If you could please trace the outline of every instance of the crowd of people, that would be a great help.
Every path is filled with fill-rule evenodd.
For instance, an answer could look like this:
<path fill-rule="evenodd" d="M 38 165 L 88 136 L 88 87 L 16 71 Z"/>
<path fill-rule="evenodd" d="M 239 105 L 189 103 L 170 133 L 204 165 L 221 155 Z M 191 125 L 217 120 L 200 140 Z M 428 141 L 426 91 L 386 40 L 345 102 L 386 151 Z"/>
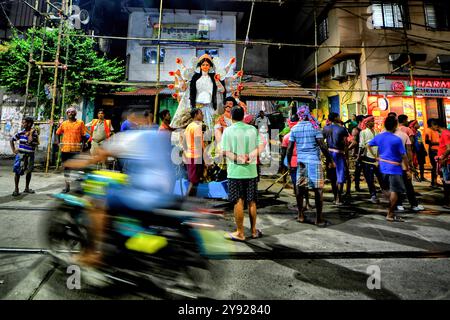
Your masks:
<path fill-rule="evenodd" d="M 337 113 L 330 113 L 324 127 L 312 116 L 307 106 L 302 106 L 286 121 L 291 131 L 282 138 L 284 163 L 289 171 L 297 200 L 298 220 L 304 223 L 310 188 L 314 193 L 315 205 L 317 213 L 315 223 L 322 226 L 327 224 L 323 216 L 323 192 L 325 177 L 330 181 L 335 205 L 340 206 L 350 202 L 352 181 L 356 191 L 360 191 L 361 172 L 368 186 L 369 201 L 375 204 L 380 203 L 378 193 L 390 199 L 387 221 L 403 221 L 396 213 L 406 211 L 404 204 L 407 198 L 412 211 L 417 212 L 425 209 L 418 201 L 413 182 L 430 182 L 430 188 L 444 188 L 444 209 L 450 209 L 449 195 L 450 167 L 450 131 L 436 119 L 429 119 L 427 128 L 422 132 L 420 125 L 416 120 L 409 121 L 407 116 L 390 113 L 384 122 L 384 129 L 380 132 L 375 131 L 375 120 L 373 116 L 356 116 L 345 124 Z M 225 101 L 223 113 L 215 118 L 214 135 L 214 154 L 224 157 L 219 162 L 227 172 L 229 200 L 235 204 L 237 231 L 229 234 L 231 239 L 243 240 L 243 204 L 248 202 L 252 224 L 252 236 L 259 234 L 256 230 L 256 200 L 260 158 L 270 156 L 269 131 L 270 121 L 263 111 L 256 118 L 246 113 L 245 104 L 229 96 Z M 77 112 L 73 106 L 66 110 L 67 120 L 60 122 L 56 132 L 60 146 L 61 158 L 63 163 L 82 152 L 84 142 L 90 143 L 90 152 L 93 157 L 101 146 L 115 133 L 110 120 L 105 119 L 105 110 L 99 109 L 96 119 L 86 125 L 76 118 Z M 180 136 L 183 162 L 189 183 L 186 195 L 195 196 L 199 185 L 207 173 L 205 169 L 216 164 L 208 155 L 203 112 L 201 108 L 194 108 L 190 111 L 192 119 Z M 23 130 L 11 139 L 11 149 L 17 156 L 14 164 L 15 180 L 14 197 L 19 195 L 19 179 L 26 173 L 25 193 L 35 193 L 29 186 L 34 164 L 34 153 L 39 138 L 33 126 L 33 119 L 28 117 L 23 119 Z M 153 114 L 147 111 L 143 112 L 141 122 L 137 121 L 139 110 L 130 110 L 119 132 L 144 128 L 158 128 L 153 123 Z M 171 114 L 167 109 L 159 113 L 160 125 L 157 131 L 171 134 L 176 131 L 170 126 Z M 425 178 L 426 155 L 431 165 L 431 180 Z M 63 192 L 70 192 L 70 183 L 65 165 L 66 184 Z M 354 175 L 349 169 L 354 158 Z M 442 186 L 438 182 L 438 174 L 442 179 Z M 173 143 L 173 139 L 166 139 L 168 144 Z M 20 146 L 15 147 L 16 140 Z"/>
<path fill-rule="evenodd" d="M 341 206 L 351 201 L 351 185 L 353 181 L 355 191 L 360 191 L 361 173 L 368 186 L 368 201 L 380 204 L 379 193 L 389 199 L 387 221 L 404 221 L 397 213 L 406 211 L 404 204 L 407 198 L 412 211 L 417 212 L 425 209 L 418 201 L 413 182 L 430 182 L 430 188 L 444 188 L 444 209 L 450 209 L 450 131 L 436 119 L 429 119 L 427 128 L 422 132 L 420 125 L 416 120 L 409 121 L 407 116 L 390 113 L 384 121 L 384 129 L 380 132 L 375 131 L 375 118 L 371 116 L 356 116 L 345 124 L 337 113 L 330 113 L 324 128 L 311 114 L 308 107 L 304 104 L 287 121 L 290 131 L 282 139 L 283 160 L 290 173 L 297 201 L 298 221 L 305 222 L 304 212 L 308 207 L 309 189 L 313 190 L 317 215 L 315 222 L 318 226 L 328 225 L 323 215 L 323 193 L 325 177 L 330 181 L 334 198 L 334 205 Z M 183 164 L 189 184 L 186 196 L 196 196 L 198 185 L 203 181 L 208 168 L 218 164 L 209 157 L 208 144 L 214 143 L 215 156 L 222 156 L 219 162 L 227 173 L 229 201 L 233 201 L 237 231 L 228 235 L 232 240 L 244 240 L 243 223 L 243 210 L 247 202 L 252 228 L 252 238 L 262 234 L 256 227 L 256 204 L 261 158 L 270 156 L 269 118 L 262 112 L 256 118 L 248 114 L 244 103 L 229 96 L 224 102 L 223 113 L 215 118 L 213 141 L 204 141 L 207 129 L 204 122 L 204 114 L 201 108 L 191 108 L 191 122 L 182 131 L 180 142 Z M 59 145 L 63 164 L 85 150 L 82 143 L 89 142 L 91 156 L 95 155 L 102 146 L 115 133 L 110 120 L 105 119 L 105 110 L 99 109 L 97 118 L 86 124 L 76 118 L 77 112 L 73 106 L 66 110 L 67 120 L 60 122 L 56 131 Z M 25 193 L 35 193 L 29 186 L 34 163 L 34 153 L 39 138 L 33 126 L 33 119 L 28 117 L 23 120 L 23 130 L 11 139 L 11 149 L 17 156 L 14 164 L 15 180 L 14 197 L 19 195 L 19 179 L 26 173 Z M 147 111 L 130 110 L 119 132 L 147 128 L 170 134 L 177 131 L 170 126 L 172 116 L 167 109 L 159 112 L 160 126 L 153 125 L 153 114 Z M 63 192 L 71 192 L 67 166 L 64 166 L 66 180 Z M 426 155 L 431 165 L 431 180 L 425 178 Z M 164 140 L 168 144 L 174 144 L 173 138 Z M 354 159 L 354 174 L 349 170 Z M 441 176 L 442 186 L 438 182 L 438 175 Z M 15 147 L 16 140 L 20 146 Z"/>
<path fill-rule="evenodd" d="M 106 166 L 105 148 L 111 148 L 109 141 L 128 141 L 129 145 L 118 153 L 123 157 L 128 147 L 131 157 L 142 154 L 139 139 L 122 139 L 132 132 L 150 129 L 165 137 L 159 142 L 171 148 L 170 156 L 172 161 L 166 161 L 167 169 L 174 171 L 178 168 L 183 168 L 189 182 L 186 196 L 196 196 L 199 184 L 208 180 L 212 172 L 225 172 L 224 176 L 228 181 L 228 200 L 233 203 L 237 229 L 225 236 L 230 240 L 239 241 L 246 240 L 243 227 L 245 203 L 249 210 L 252 238 L 261 237 L 262 231 L 256 228 L 258 183 L 262 163 L 277 161 L 271 146 L 277 138 L 270 134 L 271 121 L 263 109 L 256 115 L 249 114 L 245 103 L 239 99 L 242 88 L 238 81 L 243 75 L 242 70 L 230 77 L 234 58 L 221 70 L 218 58 L 204 55 L 194 60 L 192 67 L 184 66 L 182 59 L 176 59 L 180 69 L 170 73 L 176 82 L 168 87 L 176 91 L 174 97 L 180 103 L 173 117 L 168 110 L 161 110 L 158 115 L 160 126 L 154 124 L 154 116 L 151 112 L 138 109 L 129 110 L 119 129 L 113 128 L 110 120 L 106 119 L 104 110 L 98 110 L 97 117 L 87 124 L 77 118 L 76 107 L 71 107 L 66 110 L 67 119 L 59 122 L 56 132 L 57 139 L 66 177 L 64 193 L 71 192 L 68 171 L 70 160 L 85 150 L 84 144 L 90 145 L 90 153 L 99 165 Z M 351 202 L 352 181 L 356 192 L 362 192 L 360 184 L 362 174 L 368 186 L 368 201 L 376 204 L 380 202 L 379 193 L 390 200 L 386 220 L 393 222 L 404 220 L 396 213 L 405 211 L 404 203 L 407 198 L 412 211 L 419 212 L 425 209 L 418 201 L 413 181 L 426 181 L 425 170 L 427 154 L 431 168 L 430 188 L 444 188 L 444 209 L 450 209 L 450 131 L 437 119 L 429 119 L 427 128 L 422 132 L 421 124 L 405 115 L 387 114 L 381 133 L 376 130 L 374 116 L 353 115 L 352 119 L 344 123 L 337 113 L 329 113 L 326 123 L 322 124 L 313 117 L 307 105 L 303 105 L 292 111 L 286 122 L 286 136 L 281 137 L 282 160 L 291 177 L 297 202 L 298 222 L 305 222 L 305 211 L 309 206 L 309 190 L 313 190 L 316 212 L 315 225 L 327 226 L 323 211 L 323 191 L 326 177 L 331 183 L 335 206 L 341 206 Z M 30 183 L 34 162 L 34 153 L 39 141 L 31 118 L 24 118 L 22 131 L 11 139 L 11 149 L 17 155 L 14 166 L 15 178 L 15 189 L 12 196 L 18 196 L 20 176 L 26 174 L 25 193 L 33 193 Z M 118 161 L 117 169 L 127 173 L 136 171 L 135 161 Z M 155 145 L 150 152 L 160 152 L 163 148 Z M 19 141 L 19 148 L 15 147 L 15 141 Z M 442 185 L 437 182 L 440 174 Z"/>
<path fill-rule="evenodd" d="M 437 119 L 429 119 L 427 128 L 423 131 L 419 121 L 390 112 L 384 120 L 381 130 L 376 129 L 374 116 L 355 115 L 344 123 L 338 114 L 331 112 L 323 125 L 312 115 L 307 105 L 293 108 L 280 137 L 271 135 L 271 121 L 263 109 L 256 115 L 249 114 L 246 104 L 239 100 L 239 92 L 231 83 L 242 75 L 242 71 L 227 79 L 226 75 L 235 61 L 231 59 L 223 72 L 215 66 L 212 58 L 204 54 L 192 68 L 185 68 L 180 58 L 176 61 L 183 68 L 173 72 L 179 92 L 176 96 L 180 104 L 173 118 L 168 109 L 158 113 L 159 125 L 154 122 L 154 113 L 140 109 L 129 109 L 119 128 L 114 128 L 102 109 L 98 110 L 96 118 L 87 124 L 77 118 L 76 106 L 71 106 L 66 111 L 67 120 L 61 119 L 56 128 L 56 141 L 64 168 L 65 186 L 62 192 L 70 193 L 69 170 L 92 164 L 106 168 L 111 157 L 117 165 L 112 167 L 130 176 L 130 185 L 111 196 L 108 201 L 126 203 L 130 207 L 139 206 L 148 210 L 170 203 L 174 199 L 175 179 L 183 179 L 177 174 L 182 171 L 190 184 L 183 196 L 197 197 L 200 183 L 210 182 L 213 173 L 227 181 L 228 199 L 233 205 L 236 230 L 224 235 L 230 241 L 245 241 L 248 236 L 253 239 L 264 235 L 257 225 L 258 186 L 261 166 L 268 162 L 272 163 L 279 158 L 271 146 L 280 138 L 282 163 L 291 177 L 298 211 L 297 222 L 308 222 L 304 212 L 311 208 L 309 202 L 310 190 L 314 195 L 316 217 L 313 223 L 321 228 L 329 225 L 323 210 L 325 181 L 330 180 L 334 206 L 341 206 L 352 203 L 352 183 L 355 191 L 362 193 L 361 182 L 363 176 L 368 188 L 367 200 L 375 205 L 380 203 L 380 194 L 389 200 L 386 218 L 387 222 L 401 222 L 405 220 L 398 214 L 405 211 L 406 199 L 414 213 L 426 210 L 418 201 L 415 183 L 428 181 L 431 188 L 444 188 L 443 209 L 450 209 L 450 130 Z M 20 177 L 26 174 L 25 193 L 34 193 L 30 186 L 36 148 L 39 144 L 39 136 L 30 117 L 25 117 L 22 124 L 23 129 L 11 139 L 11 149 L 16 156 L 14 164 L 15 182 L 14 197 L 20 195 L 19 186 Z M 106 214 L 106 206 L 90 208 L 96 241 L 101 243 Z M 88 264 L 98 261 L 97 250 L 88 250 L 79 260 Z M 251 234 L 246 236 L 244 225 L 244 208 L 248 208 Z M 427 155 L 431 169 L 431 178 L 427 180 L 425 174 Z M 91 158 L 82 161 L 76 156 L 88 150 Z M 441 176 L 442 186 L 437 180 Z"/>

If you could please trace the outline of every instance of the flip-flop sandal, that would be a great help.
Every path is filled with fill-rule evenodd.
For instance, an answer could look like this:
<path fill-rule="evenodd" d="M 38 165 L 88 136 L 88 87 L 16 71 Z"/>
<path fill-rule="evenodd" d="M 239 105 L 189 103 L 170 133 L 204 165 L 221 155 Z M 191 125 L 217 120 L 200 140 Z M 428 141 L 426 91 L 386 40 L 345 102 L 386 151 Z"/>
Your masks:
<path fill-rule="evenodd" d="M 259 229 L 257 229 L 257 233 L 256 235 L 252 235 L 251 238 L 253 239 L 257 239 L 262 237 L 263 235 L 262 231 Z"/>
<path fill-rule="evenodd" d="M 15 190 L 12 194 L 13 197 L 16 197 L 20 195 L 20 193 L 16 191 Z"/>
<path fill-rule="evenodd" d="M 224 238 L 227 240 L 238 242 L 245 242 L 245 239 L 241 239 L 237 238 L 231 233 L 228 233 L 224 235 Z"/>
<path fill-rule="evenodd" d="M 315 224 L 315 226 L 322 228 L 324 228 L 332 225 L 331 224 L 329 221 L 326 221 L 318 224 Z"/>
<path fill-rule="evenodd" d="M 405 222 L 405 220 L 397 216 L 392 217 L 394 218 L 387 218 L 385 219 L 389 222 Z"/>
<path fill-rule="evenodd" d="M 29 190 L 24 190 L 24 193 L 31 194 L 35 194 L 35 191 L 32 189 L 27 189 Z"/>

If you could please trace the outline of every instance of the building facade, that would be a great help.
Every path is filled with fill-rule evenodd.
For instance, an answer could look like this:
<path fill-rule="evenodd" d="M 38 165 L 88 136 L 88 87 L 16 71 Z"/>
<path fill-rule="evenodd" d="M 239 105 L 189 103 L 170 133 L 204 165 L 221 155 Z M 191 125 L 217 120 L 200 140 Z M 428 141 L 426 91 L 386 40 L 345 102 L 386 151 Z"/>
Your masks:
<path fill-rule="evenodd" d="M 409 115 L 410 120 L 416 118 L 426 127 L 427 119 L 438 118 L 450 125 L 450 48 L 446 42 L 450 33 L 450 4 L 444 1 L 375 1 L 369 6 L 362 5 L 346 6 L 337 1 L 318 15 L 317 25 L 318 43 L 320 47 L 317 52 L 318 83 L 320 91 L 319 96 L 319 114 L 324 116 L 331 112 L 338 112 L 345 121 L 353 114 L 371 114 L 376 117 L 379 126 L 389 111 Z M 301 69 L 305 87 L 315 88 L 315 52 L 311 51 Z"/>
<path fill-rule="evenodd" d="M 208 40 L 227 40 L 232 41 L 236 40 L 236 19 L 237 13 L 229 12 L 208 12 L 206 17 L 204 11 L 166 10 L 163 14 L 161 39 L 167 39 L 161 43 L 160 60 L 160 81 L 172 81 L 169 72 L 178 69 L 175 58 L 181 58 L 186 66 L 190 65 L 192 58 L 197 57 L 207 53 L 214 57 L 220 58 L 221 64 L 226 65 L 232 57 L 236 57 L 236 45 L 232 43 L 220 43 L 208 42 Z M 157 78 L 157 50 L 156 41 L 138 40 L 129 40 L 127 46 L 127 75 L 129 81 L 144 82 L 155 82 Z M 158 38 L 159 13 L 157 9 L 148 9 L 144 11 L 136 11 L 131 13 L 129 17 L 129 23 L 128 36 L 138 38 Z M 206 40 L 201 43 L 196 43 L 169 41 L 172 40 Z"/>

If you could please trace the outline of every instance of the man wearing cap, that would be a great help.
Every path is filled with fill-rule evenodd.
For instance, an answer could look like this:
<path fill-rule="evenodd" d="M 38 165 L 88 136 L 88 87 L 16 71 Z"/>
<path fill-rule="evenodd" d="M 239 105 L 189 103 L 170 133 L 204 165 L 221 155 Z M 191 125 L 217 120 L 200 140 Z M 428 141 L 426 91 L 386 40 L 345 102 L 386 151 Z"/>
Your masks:
<path fill-rule="evenodd" d="M 63 163 L 79 154 L 82 151 L 83 141 L 87 134 L 87 130 L 85 125 L 82 120 L 77 120 L 76 117 L 77 113 L 76 108 L 72 106 L 66 110 L 68 120 L 61 123 L 56 132 L 57 136 L 63 135 L 60 141 L 61 149 L 61 159 Z M 68 179 L 68 170 L 70 169 L 65 166 L 64 165 L 64 169 L 66 180 L 65 182 L 66 186 L 63 190 L 64 193 L 68 193 L 70 190 L 70 183 Z"/>

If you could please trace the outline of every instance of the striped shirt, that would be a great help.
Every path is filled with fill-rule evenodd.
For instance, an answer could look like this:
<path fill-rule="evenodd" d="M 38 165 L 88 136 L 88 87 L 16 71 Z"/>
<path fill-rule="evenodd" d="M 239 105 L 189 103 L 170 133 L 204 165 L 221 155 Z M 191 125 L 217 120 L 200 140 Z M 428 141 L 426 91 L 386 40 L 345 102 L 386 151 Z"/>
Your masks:
<path fill-rule="evenodd" d="M 31 140 L 29 140 L 29 135 L 31 131 L 28 131 L 24 130 L 20 132 L 19 132 L 14 136 L 10 140 L 14 142 L 19 141 L 19 146 L 18 151 L 22 153 L 33 153 L 35 152 L 35 148 L 39 145 L 39 138 L 37 133 L 34 129 Z"/>
<path fill-rule="evenodd" d="M 323 134 L 319 129 L 315 129 L 312 124 L 308 121 L 301 121 L 291 129 L 291 134 L 289 140 L 291 142 L 295 142 L 297 147 L 297 151 L 298 161 L 304 163 L 314 164 L 321 163 L 320 156 L 320 147 L 316 139 L 323 139 Z"/>

